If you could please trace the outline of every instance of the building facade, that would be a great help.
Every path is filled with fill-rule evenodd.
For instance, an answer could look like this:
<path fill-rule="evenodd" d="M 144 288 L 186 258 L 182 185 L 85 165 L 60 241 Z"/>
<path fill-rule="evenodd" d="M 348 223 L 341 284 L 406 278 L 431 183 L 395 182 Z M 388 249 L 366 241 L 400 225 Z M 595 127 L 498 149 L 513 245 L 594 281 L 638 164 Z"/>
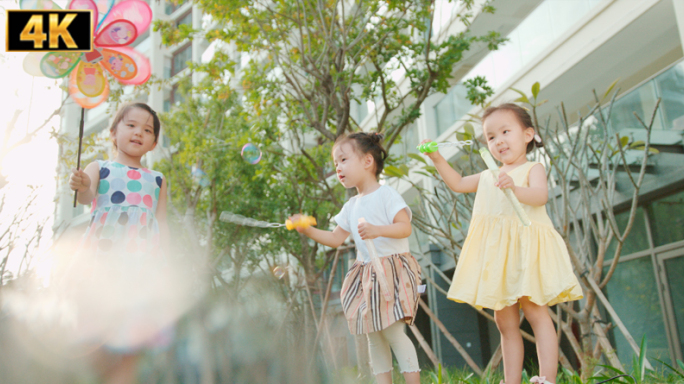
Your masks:
<path fill-rule="evenodd" d="M 617 79 L 620 89 L 611 114 L 611 123 L 624 135 L 633 137 L 643 131 L 632 112 L 649 119 L 658 98 L 660 102 L 650 143 L 661 152 L 655 156 L 640 192 L 639 207 L 635 224 L 624 246 L 619 264 L 605 291 L 616 311 L 638 343 L 644 335 L 648 343 L 648 356 L 670 362 L 682 358 L 684 350 L 684 221 L 684 145 L 682 139 L 684 132 L 684 0 L 526 0 L 522 1 L 493 1 L 497 13 L 478 15 L 470 28 L 475 31 L 497 30 L 510 40 L 497 51 L 470 52 L 454 71 L 453 86 L 447 94 L 434 94 L 423 104 L 421 118 L 403 134 L 404 144 L 395 149 L 395 154 L 417 153 L 414 146 L 426 137 L 440 142 L 453 140 L 456 131 L 461 130 L 468 113 L 478 113 L 480 109 L 467 102 L 463 81 L 478 75 L 485 76 L 496 92 L 491 99 L 493 105 L 512 101 L 520 96 L 510 88 L 528 91 L 535 82 L 542 84 L 539 98 L 550 100 L 538 110 L 539 116 L 558 116 L 555 108 L 563 101 L 568 116 L 586 113 L 595 102 L 593 90 L 602 93 Z M 500 343 L 496 327 L 467 305 L 449 301 L 429 283 L 425 300 L 480 367 L 485 365 Z M 423 272 L 443 288 L 449 289 L 441 274 L 450 278 L 455 268 L 455 260 L 442 254 L 425 238 L 416 235 L 410 243 L 416 254 L 422 255 Z M 432 321 L 419 313 L 419 327 L 442 362 L 447 365 L 466 366 L 465 362 Z M 611 334 L 622 362 L 631 361 L 633 351 L 620 332 L 616 330 Z M 619 197 L 614 206 L 619 224 L 624 228 L 628 207 L 626 203 L 630 190 L 618 190 Z M 415 194 L 407 183 L 391 181 L 409 203 Z M 436 1 L 442 20 L 457 10 L 449 3 Z M 362 106 L 357 116 L 367 124 L 371 124 L 372 107 Z M 412 174 L 413 181 L 430 184 L 437 181 Z M 454 151 L 446 153 L 451 161 L 462 155 Z M 450 33 L 448 25 L 438 33 Z"/>

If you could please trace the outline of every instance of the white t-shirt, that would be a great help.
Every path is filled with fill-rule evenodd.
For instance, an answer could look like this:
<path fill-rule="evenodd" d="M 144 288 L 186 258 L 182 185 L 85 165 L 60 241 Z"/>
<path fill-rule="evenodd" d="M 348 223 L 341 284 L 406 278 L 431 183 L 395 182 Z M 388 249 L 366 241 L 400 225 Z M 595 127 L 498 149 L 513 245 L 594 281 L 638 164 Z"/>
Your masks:
<path fill-rule="evenodd" d="M 351 233 L 355 242 L 357 251 L 357 259 L 365 263 L 370 261 L 369 253 L 364 240 L 362 240 L 358 232 L 358 219 L 363 217 L 369 224 L 380 226 L 393 224 L 394 218 L 398 212 L 405 208 L 410 220 L 413 214 L 399 193 L 394 188 L 382 184 L 376 191 L 364 196 L 354 196 L 345 204 L 339 214 L 334 217 L 335 222 L 343 229 Z M 372 240 L 379 256 L 388 256 L 394 254 L 410 252 L 408 238 L 399 239 L 379 237 Z"/>

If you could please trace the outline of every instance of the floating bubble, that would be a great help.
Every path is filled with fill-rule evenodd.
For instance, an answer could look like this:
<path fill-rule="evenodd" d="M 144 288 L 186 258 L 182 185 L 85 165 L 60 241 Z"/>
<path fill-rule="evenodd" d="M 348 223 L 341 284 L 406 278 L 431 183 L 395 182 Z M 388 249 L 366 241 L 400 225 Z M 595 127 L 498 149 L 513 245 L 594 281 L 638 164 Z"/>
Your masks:
<path fill-rule="evenodd" d="M 258 164 L 261 159 L 262 154 L 258 147 L 250 143 L 248 143 L 243 146 L 241 151 L 241 155 L 245 160 L 251 164 Z"/>
<path fill-rule="evenodd" d="M 285 268 L 279 266 L 275 266 L 273 269 L 273 273 L 274 275 L 277 279 L 281 279 L 285 276 L 286 272 Z"/>
<path fill-rule="evenodd" d="M 194 180 L 198 183 L 203 187 L 207 187 L 210 185 L 210 181 L 203 170 L 193 165 L 192 169 L 191 174 Z"/>

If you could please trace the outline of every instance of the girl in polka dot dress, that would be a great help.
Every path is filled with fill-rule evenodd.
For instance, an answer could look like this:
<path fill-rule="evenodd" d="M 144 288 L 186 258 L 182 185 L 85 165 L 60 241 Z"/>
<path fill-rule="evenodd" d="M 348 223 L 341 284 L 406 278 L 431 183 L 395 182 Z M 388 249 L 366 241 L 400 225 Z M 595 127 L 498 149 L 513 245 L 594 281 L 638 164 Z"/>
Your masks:
<path fill-rule="evenodd" d="M 74 170 L 70 180 L 70 189 L 78 191 L 78 201 L 82 204 L 92 204 L 91 221 L 84 238 L 84 249 L 100 254 L 150 255 L 157 255 L 168 239 L 168 227 L 166 223 L 166 181 L 162 173 L 144 168 L 141 164 L 141 157 L 156 147 L 160 129 L 160 122 L 155 112 L 144 103 L 134 103 L 122 107 L 117 113 L 110 129 L 111 136 L 118 155 L 112 160 L 99 160 L 91 163 L 83 170 Z"/>
<path fill-rule="evenodd" d="M 160 131 L 160 122 L 155 112 L 144 102 L 124 105 L 117 113 L 110 128 L 110 132 L 117 154 L 113 160 L 91 162 L 84 170 L 73 170 L 69 183 L 72 190 L 78 191 L 78 202 L 82 204 L 92 203 L 91 219 L 80 247 L 78 263 L 83 272 L 69 278 L 74 288 L 74 299 L 78 304 L 78 329 L 76 339 L 88 345 L 105 345 L 92 358 L 105 383 L 132 383 L 136 381 L 136 370 L 140 348 L 169 345 L 171 324 L 159 320 L 165 309 L 161 300 L 155 300 L 155 291 L 160 289 L 155 276 L 164 275 L 158 270 L 160 256 L 168 252 L 168 226 L 166 220 L 166 180 L 162 173 L 144 168 L 141 164 L 141 157 L 156 147 Z"/>

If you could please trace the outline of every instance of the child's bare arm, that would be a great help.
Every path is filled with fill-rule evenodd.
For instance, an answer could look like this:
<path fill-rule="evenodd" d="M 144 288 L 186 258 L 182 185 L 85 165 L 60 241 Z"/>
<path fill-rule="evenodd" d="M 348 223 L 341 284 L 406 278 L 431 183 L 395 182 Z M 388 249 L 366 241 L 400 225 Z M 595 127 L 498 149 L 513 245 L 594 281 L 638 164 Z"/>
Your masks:
<path fill-rule="evenodd" d="M 97 189 L 99 185 L 99 164 L 96 162 L 92 162 L 83 170 L 73 170 L 70 178 L 69 185 L 71 189 L 78 192 L 77 197 L 77 201 L 81 204 L 85 205 L 90 204 L 97 194 Z"/>
<path fill-rule="evenodd" d="M 332 231 L 326 231 L 310 226 L 305 228 L 299 227 L 294 227 L 298 232 L 303 234 L 321 244 L 334 248 L 339 247 L 348 237 L 350 233 L 338 226 Z M 295 214 L 288 219 L 295 223 L 303 215 L 299 214 Z"/>
<path fill-rule="evenodd" d="M 528 176 L 528 181 L 529 187 L 514 186 L 513 179 L 506 173 L 502 171 L 499 175 L 499 179 L 495 185 L 500 188 L 511 188 L 518 199 L 520 203 L 532 206 L 544 206 L 548 200 L 548 190 L 546 172 L 541 164 L 537 164 L 532 167 Z"/>
<path fill-rule="evenodd" d="M 435 167 L 447 185 L 452 191 L 460 193 L 466 193 L 477 192 L 480 177 L 480 173 L 464 177 L 451 167 L 443 156 L 439 155 L 440 156 L 432 159 Z"/>
<path fill-rule="evenodd" d="M 321 230 L 314 227 L 309 227 L 305 229 L 300 230 L 299 227 L 297 230 L 317 242 L 324 245 L 328 246 L 332 248 L 336 248 L 340 246 L 346 240 L 350 233 L 346 231 L 339 226 L 338 226 L 332 231 Z"/>
<path fill-rule="evenodd" d="M 358 229 L 360 237 L 365 240 L 368 239 L 373 239 L 379 237 L 383 237 L 399 239 L 406 238 L 410 236 L 412 232 L 409 216 L 404 208 L 395 215 L 393 220 L 393 224 L 381 226 L 376 226 L 367 222 L 359 223 Z"/>
<path fill-rule="evenodd" d="M 443 156 L 437 151 L 430 153 L 425 153 L 425 155 L 431 159 L 438 172 L 447 185 L 453 192 L 464 193 L 476 192 L 480 177 L 480 173 L 464 177 L 451 167 Z M 426 139 L 420 142 L 423 144 L 431 141 L 430 139 Z"/>

